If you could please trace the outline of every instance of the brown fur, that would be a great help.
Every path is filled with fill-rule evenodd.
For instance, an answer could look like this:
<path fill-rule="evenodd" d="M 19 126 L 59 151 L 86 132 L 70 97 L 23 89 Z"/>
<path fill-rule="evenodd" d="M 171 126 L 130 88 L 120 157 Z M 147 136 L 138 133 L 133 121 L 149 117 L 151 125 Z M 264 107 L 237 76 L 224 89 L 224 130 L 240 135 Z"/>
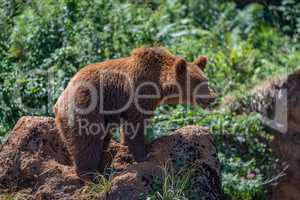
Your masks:
<path fill-rule="evenodd" d="M 207 57 L 200 57 L 193 63 L 188 63 L 183 59 L 173 55 L 165 49 L 161 47 L 154 48 L 140 48 L 133 50 L 132 55 L 129 57 L 111 60 L 89 65 L 79 71 L 71 80 L 54 107 L 54 111 L 56 116 L 56 123 L 62 135 L 66 142 L 73 159 L 78 174 L 82 175 L 93 172 L 102 167 L 102 154 L 108 147 L 111 135 L 101 132 L 97 135 L 93 135 L 89 133 L 79 135 L 79 121 L 83 119 L 87 119 L 89 123 L 102 124 L 106 127 L 111 123 L 121 124 L 122 143 L 127 144 L 136 161 L 142 161 L 146 159 L 146 153 L 144 141 L 144 121 L 153 115 L 140 112 L 134 103 L 131 103 L 128 108 L 116 114 L 107 114 L 99 113 L 100 104 L 102 103 L 104 109 L 115 110 L 124 106 L 129 99 L 129 92 L 131 88 L 134 92 L 138 86 L 146 82 L 150 82 L 157 85 L 161 94 L 161 98 L 145 98 L 138 101 L 139 105 L 144 109 L 148 111 L 153 111 L 159 104 L 166 103 L 201 103 L 205 105 L 211 101 L 214 97 L 213 92 L 207 87 L 202 88 L 200 93 L 210 95 L 211 99 L 195 100 L 188 95 L 181 95 L 182 99 L 175 97 L 167 99 L 163 99 L 168 96 L 179 94 L 178 88 L 173 85 L 178 82 L 184 91 L 187 85 L 186 76 L 191 77 L 190 87 L 193 88 L 198 84 L 207 81 L 202 71 L 207 60 Z M 91 101 L 91 93 L 84 87 L 75 88 L 82 82 L 86 82 L 102 92 L 103 96 L 97 96 L 97 106 L 90 112 L 86 114 L 78 113 L 75 108 L 86 108 Z M 130 123 L 138 127 L 136 136 L 132 139 L 132 130 L 124 129 L 122 126 L 124 122 Z M 146 86 L 138 93 L 148 95 L 155 94 L 155 90 L 151 87 Z M 130 79 L 125 79 L 122 73 Z M 71 97 L 75 100 L 70 101 Z"/>

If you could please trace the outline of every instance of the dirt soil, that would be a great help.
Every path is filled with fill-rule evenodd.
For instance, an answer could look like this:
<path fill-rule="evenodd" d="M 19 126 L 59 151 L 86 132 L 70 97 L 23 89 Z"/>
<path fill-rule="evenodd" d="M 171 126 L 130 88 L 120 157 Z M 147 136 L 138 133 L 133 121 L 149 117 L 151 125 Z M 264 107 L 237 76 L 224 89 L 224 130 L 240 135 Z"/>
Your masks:
<path fill-rule="evenodd" d="M 17 123 L 12 131 L 8 140 L 2 147 L 0 154 L 0 194 L 12 194 L 23 199 L 51 200 L 62 199 L 98 199 L 125 200 L 144 199 L 147 195 L 152 193 L 159 188 L 158 179 L 163 180 L 166 169 L 169 173 L 173 172 L 177 175 L 182 174 L 182 168 L 187 170 L 182 176 L 188 176 L 190 184 L 188 191 L 189 199 L 220 199 L 221 191 L 221 179 L 220 168 L 214 141 L 206 129 L 198 126 L 188 126 L 177 130 L 167 136 L 162 137 L 152 142 L 148 147 L 149 157 L 148 161 L 140 163 L 136 163 L 128 152 L 127 147 L 113 141 L 105 155 L 105 159 L 107 164 L 107 169 L 113 172 L 109 187 L 104 191 L 99 191 L 91 189 L 95 183 L 82 180 L 76 175 L 68 152 L 63 141 L 60 138 L 58 131 L 55 126 L 54 119 L 50 117 L 33 117 L 27 116 L 20 119 Z"/>

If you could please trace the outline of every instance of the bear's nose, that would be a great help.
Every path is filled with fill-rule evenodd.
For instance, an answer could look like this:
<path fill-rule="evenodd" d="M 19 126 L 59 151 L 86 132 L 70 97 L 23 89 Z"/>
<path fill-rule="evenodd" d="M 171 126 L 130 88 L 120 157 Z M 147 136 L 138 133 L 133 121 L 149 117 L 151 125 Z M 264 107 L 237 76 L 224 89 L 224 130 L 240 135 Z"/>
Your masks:
<path fill-rule="evenodd" d="M 205 107 L 209 106 L 211 104 L 216 100 L 217 96 L 217 95 L 210 87 L 209 90 L 208 95 L 205 96 L 205 98 L 203 98 L 200 100 L 200 104 L 201 104 Z"/>
<path fill-rule="evenodd" d="M 209 92 L 210 90 L 209 94 L 209 98 L 207 99 L 209 99 L 209 103 L 213 103 L 216 99 L 217 98 L 217 94 L 216 93 L 213 89 L 209 88 Z"/>

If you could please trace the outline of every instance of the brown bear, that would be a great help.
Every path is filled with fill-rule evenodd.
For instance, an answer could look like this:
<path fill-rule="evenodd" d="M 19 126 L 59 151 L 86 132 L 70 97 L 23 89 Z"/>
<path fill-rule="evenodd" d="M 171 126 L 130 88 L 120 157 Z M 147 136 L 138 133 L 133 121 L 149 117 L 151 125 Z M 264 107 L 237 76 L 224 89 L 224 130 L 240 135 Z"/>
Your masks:
<path fill-rule="evenodd" d="M 201 56 L 192 63 L 186 61 L 182 58 L 171 54 L 169 51 L 162 47 L 135 48 L 130 56 L 118 59 L 109 60 L 99 63 L 89 65 L 81 69 L 70 81 L 67 87 L 60 96 L 53 108 L 55 114 L 56 124 L 62 136 L 66 143 L 72 157 L 77 173 L 83 177 L 91 175 L 103 167 L 103 153 L 108 147 L 110 141 L 111 133 L 120 128 L 121 136 L 121 142 L 127 145 L 135 160 L 138 162 L 144 161 L 147 157 L 144 140 L 144 132 L 147 120 L 152 116 L 156 107 L 161 104 L 199 104 L 206 106 L 215 99 L 215 94 L 207 85 L 208 80 L 203 71 L 207 61 L 207 56 Z"/>

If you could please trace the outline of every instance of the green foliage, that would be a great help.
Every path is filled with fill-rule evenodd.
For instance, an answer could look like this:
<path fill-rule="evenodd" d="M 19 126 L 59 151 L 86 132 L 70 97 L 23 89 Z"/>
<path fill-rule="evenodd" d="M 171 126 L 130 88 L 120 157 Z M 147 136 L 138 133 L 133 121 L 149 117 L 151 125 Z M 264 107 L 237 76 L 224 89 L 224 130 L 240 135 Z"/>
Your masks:
<path fill-rule="evenodd" d="M 170 48 L 172 52 L 180 55 L 191 61 L 201 54 L 209 55 L 209 62 L 206 71 L 212 85 L 216 90 L 220 99 L 230 93 L 242 93 L 256 83 L 273 75 L 286 73 L 295 69 L 300 63 L 299 22 L 299 2 L 290 0 L 284 0 L 280 6 L 268 9 L 258 5 L 251 5 L 242 10 L 236 9 L 232 1 L 177 0 L 171 1 L 165 0 L 145 1 L 93 0 L 89 1 L 79 0 L 46 0 L 42 2 L 37 0 L 28 1 L 24 0 L 0 0 L 0 136 L 7 136 L 19 117 L 25 115 L 52 115 L 52 105 L 75 72 L 87 64 L 113 58 L 129 55 L 133 48 L 143 45 L 163 45 Z M 226 195 L 233 199 L 263 198 L 264 193 L 263 182 L 269 178 L 273 160 L 265 141 L 269 139 L 267 134 L 262 131 L 260 123 L 254 115 L 236 116 L 227 111 L 217 111 L 210 113 L 201 109 L 178 106 L 162 106 L 158 110 L 147 135 L 148 142 L 170 130 L 189 124 L 206 125 L 215 135 L 223 170 L 223 185 Z M 271 19 L 265 18 L 267 14 Z"/>
<path fill-rule="evenodd" d="M 270 8 L 271 16 L 275 18 L 276 21 L 279 21 L 278 25 L 279 25 L 282 30 L 283 31 L 291 35 L 293 35 L 299 39 L 300 35 L 300 2 L 296 0 L 282 0 L 279 6 L 274 6 Z"/>

